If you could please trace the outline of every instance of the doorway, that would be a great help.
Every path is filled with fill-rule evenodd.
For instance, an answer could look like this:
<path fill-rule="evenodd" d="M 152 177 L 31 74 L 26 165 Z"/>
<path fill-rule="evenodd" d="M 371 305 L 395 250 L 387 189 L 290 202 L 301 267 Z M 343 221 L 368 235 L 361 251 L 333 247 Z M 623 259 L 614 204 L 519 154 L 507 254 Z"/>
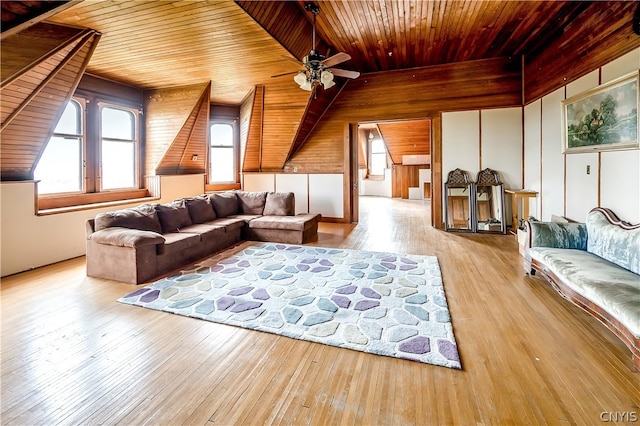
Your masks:
<path fill-rule="evenodd" d="M 432 130 L 432 118 L 419 119 L 365 122 L 349 124 L 349 161 L 350 213 L 351 223 L 359 222 L 359 196 L 372 196 L 424 201 L 429 204 L 433 196 L 433 180 L 431 176 Z M 427 204 L 426 208 L 431 209 Z"/>

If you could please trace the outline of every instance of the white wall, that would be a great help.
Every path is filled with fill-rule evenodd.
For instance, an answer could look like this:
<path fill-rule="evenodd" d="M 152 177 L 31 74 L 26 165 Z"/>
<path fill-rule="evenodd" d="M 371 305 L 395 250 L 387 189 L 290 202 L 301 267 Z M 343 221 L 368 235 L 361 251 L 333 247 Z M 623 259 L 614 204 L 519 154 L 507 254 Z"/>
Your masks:
<path fill-rule="evenodd" d="M 499 172 L 502 181 L 507 189 L 519 189 L 523 188 L 522 175 L 522 107 L 485 110 L 481 110 L 481 150 L 480 169 L 490 168 Z"/>
<path fill-rule="evenodd" d="M 548 95 L 524 107 L 524 160 L 526 188 L 541 191 L 535 209 L 540 220 L 550 220 L 552 214 L 561 215 L 577 221 L 584 221 L 589 210 L 598 205 L 612 209 L 620 218 L 632 223 L 640 222 L 640 150 L 606 151 L 595 153 L 563 153 L 562 114 L 562 100 L 568 98 L 638 70 L 640 66 L 640 49 L 636 49 Z M 591 173 L 586 173 L 588 165 Z"/>
<path fill-rule="evenodd" d="M 490 168 L 498 172 L 506 188 L 517 189 L 522 188 L 522 108 L 503 108 L 497 109 L 442 113 L 442 154 L 443 186 L 446 181 L 448 173 L 455 168 L 459 168 L 468 172 L 472 181 L 476 180 L 478 172 L 486 168 Z M 511 203 L 509 198 L 505 196 L 507 223 L 511 223 Z M 443 216 L 446 203 L 443 198 Z"/>
<path fill-rule="evenodd" d="M 530 190 L 540 193 L 541 187 L 541 99 L 531 103 L 524 108 L 524 188 Z M 533 198 L 529 198 L 529 208 L 530 214 L 537 218 L 541 218 L 541 211 L 540 196 Z"/>
<path fill-rule="evenodd" d="M 295 195 L 295 210 L 296 214 L 309 213 L 308 174 L 275 174 L 276 182 L 276 190 L 279 192 L 293 192 Z"/>
<path fill-rule="evenodd" d="M 296 214 L 307 213 L 321 213 L 323 217 L 344 218 L 343 179 L 343 174 L 310 174 L 298 173 L 292 174 L 270 173 L 244 173 L 243 178 L 243 190 L 250 191 L 261 191 L 294 192 L 296 202 Z"/>
<path fill-rule="evenodd" d="M 35 184 L 32 180 L 24 182 L 1 182 L 0 187 L 0 202 L 2 207 L 0 211 L 1 270 L 0 275 L 5 276 L 64 260 L 84 255 L 86 242 L 85 223 L 86 219 L 93 218 L 98 213 L 135 206 L 142 203 L 113 203 L 106 207 L 55 214 L 37 215 L 35 201 Z M 179 197 L 198 195 L 204 191 L 204 175 L 185 175 L 161 177 L 161 199 L 153 202 L 167 202 Z"/>
<path fill-rule="evenodd" d="M 564 88 L 561 88 L 542 98 L 541 149 L 541 191 L 539 195 L 541 200 L 541 220 L 550 220 L 552 214 L 564 216 L 564 159 L 562 153 L 562 126 L 561 117 L 562 111 L 561 104 L 564 99 Z"/>
<path fill-rule="evenodd" d="M 275 174 L 271 173 L 243 173 L 243 181 L 242 188 L 246 191 L 261 191 L 274 192 L 276 187 Z"/>
<path fill-rule="evenodd" d="M 385 169 L 383 179 L 364 179 L 363 176 L 367 171 L 363 169 L 359 169 L 359 194 L 365 196 L 379 196 L 391 198 L 392 196 L 392 169 Z"/>

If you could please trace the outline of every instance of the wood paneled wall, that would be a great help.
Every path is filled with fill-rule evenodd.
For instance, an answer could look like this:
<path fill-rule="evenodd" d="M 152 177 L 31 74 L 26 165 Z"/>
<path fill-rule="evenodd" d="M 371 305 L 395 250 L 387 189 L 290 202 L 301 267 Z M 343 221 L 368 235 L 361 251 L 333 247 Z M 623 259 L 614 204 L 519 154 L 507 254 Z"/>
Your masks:
<path fill-rule="evenodd" d="M 96 31 L 73 28 L 48 24 L 37 24 L 25 31 L 8 37 L 2 41 L 2 80 L 0 92 L 1 99 L 0 158 L 2 169 L 0 173 L 2 180 L 32 180 L 35 167 L 66 105 L 76 88 L 100 37 Z"/>
<path fill-rule="evenodd" d="M 420 187 L 419 174 L 419 170 L 422 169 L 429 168 L 429 165 L 392 165 L 392 197 L 398 197 L 408 199 L 409 197 L 409 187 Z"/>
<path fill-rule="evenodd" d="M 529 103 L 555 90 L 622 55 L 640 46 L 640 37 L 633 32 L 632 23 L 639 4 L 635 1 L 597 1 L 590 5 L 588 9 L 567 26 L 565 32 L 538 55 L 534 57 L 525 57 L 524 74 L 524 104 Z"/>
<path fill-rule="evenodd" d="M 407 120 L 378 124 L 382 136 L 385 142 L 392 160 L 393 164 L 402 164 L 404 155 L 428 155 L 430 152 L 431 128 L 431 122 L 428 118 L 423 120 Z"/>
<path fill-rule="evenodd" d="M 291 79 L 276 81 L 266 86 L 264 101 L 264 119 L 262 132 L 261 171 L 280 171 L 284 166 L 306 109 L 311 93 L 300 89 Z"/>
<path fill-rule="evenodd" d="M 151 175 L 205 173 L 206 169 L 207 141 L 210 101 L 210 83 L 174 88 L 151 90 L 145 92 L 146 169 L 146 173 Z M 193 161 L 193 155 L 197 155 L 197 159 Z"/>
<path fill-rule="evenodd" d="M 515 106 L 521 106 L 521 76 L 519 59 L 499 58 L 408 70 L 366 74 L 348 83 L 307 142 L 289 162 L 284 169 L 288 171 L 295 167 L 301 172 L 316 172 L 339 173 L 344 171 L 343 162 L 344 122 L 379 121 L 402 119 L 421 119 L 434 116 L 443 111 Z M 270 124 L 265 120 L 265 127 Z"/>
<path fill-rule="evenodd" d="M 260 171 L 262 143 L 262 134 L 264 103 L 264 94 L 265 90 L 264 86 L 257 86 L 253 94 L 245 99 L 241 108 L 241 120 L 244 126 L 246 120 L 247 134 L 242 163 L 242 171 Z M 244 119 L 248 113 L 248 120 Z"/>

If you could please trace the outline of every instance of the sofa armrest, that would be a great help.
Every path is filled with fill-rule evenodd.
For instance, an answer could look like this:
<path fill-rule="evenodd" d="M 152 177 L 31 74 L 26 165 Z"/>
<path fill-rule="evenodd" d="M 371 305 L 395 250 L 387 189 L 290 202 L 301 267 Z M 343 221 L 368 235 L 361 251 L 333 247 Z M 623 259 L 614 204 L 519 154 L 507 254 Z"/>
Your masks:
<path fill-rule="evenodd" d="M 152 231 L 145 231 L 119 227 L 111 227 L 94 232 L 88 236 L 88 239 L 97 243 L 102 244 L 123 247 L 140 247 L 148 245 L 164 244 L 165 239 L 162 235 Z"/>
<path fill-rule="evenodd" d="M 564 223 L 548 222 L 526 221 L 528 236 L 528 248 L 537 247 L 543 247 L 571 249 L 587 250 L 587 228 L 585 223 Z"/>

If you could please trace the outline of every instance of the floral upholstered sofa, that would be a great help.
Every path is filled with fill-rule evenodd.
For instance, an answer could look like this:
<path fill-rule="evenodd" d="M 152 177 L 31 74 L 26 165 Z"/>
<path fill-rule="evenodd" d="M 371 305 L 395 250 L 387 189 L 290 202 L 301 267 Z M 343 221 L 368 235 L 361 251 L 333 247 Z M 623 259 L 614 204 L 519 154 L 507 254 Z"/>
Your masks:
<path fill-rule="evenodd" d="M 86 251 L 87 275 L 135 284 L 140 284 L 244 240 L 254 240 L 298 244 L 307 243 L 317 237 L 317 229 L 321 214 L 304 214 L 294 215 L 295 201 L 293 193 L 228 191 L 180 199 L 164 204 L 144 204 L 137 207 L 99 214 L 86 222 Z"/>
<path fill-rule="evenodd" d="M 635 368 L 640 371 L 640 224 L 632 225 L 619 220 L 612 211 L 602 208 L 595 208 L 589 212 L 585 223 L 557 223 L 528 221 L 527 226 L 529 240 L 527 252 L 525 256 L 525 271 L 533 275 L 538 271 L 564 297 L 597 318 L 619 337 L 632 352 Z"/>

